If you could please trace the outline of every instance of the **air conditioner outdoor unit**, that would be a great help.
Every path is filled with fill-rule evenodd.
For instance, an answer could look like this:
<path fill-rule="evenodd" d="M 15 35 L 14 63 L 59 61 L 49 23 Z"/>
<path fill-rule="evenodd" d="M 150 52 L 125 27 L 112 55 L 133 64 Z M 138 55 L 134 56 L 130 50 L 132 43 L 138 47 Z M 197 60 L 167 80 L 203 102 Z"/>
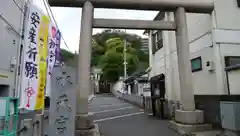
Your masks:
<path fill-rule="evenodd" d="M 214 71 L 215 68 L 214 63 L 213 61 L 207 61 L 206 63 L 206 67 L 208 71 Z"/>
<path fill-rule="evenodd" d="M 221 116 L 221 120 L 222 128 L 224 128 L 227 133 L 231 132 L 232 133 L 231 136 L 233 133 L 233 136 L 238 136 L 240 135 L 240 115 L 239 117 L 240 111 L 240 102 L 223 101 L 220 102 Z M 234 134 L 235 132 L 235 135 Z"/>

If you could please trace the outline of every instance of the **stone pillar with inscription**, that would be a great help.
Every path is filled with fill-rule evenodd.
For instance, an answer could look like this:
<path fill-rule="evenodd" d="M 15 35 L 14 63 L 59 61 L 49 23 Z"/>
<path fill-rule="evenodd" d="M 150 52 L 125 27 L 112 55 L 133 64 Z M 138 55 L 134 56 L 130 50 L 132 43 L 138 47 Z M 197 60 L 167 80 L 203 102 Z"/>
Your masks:
<path fill-rule="evenodd" d="M 76 94 L 75 90 L 76 84 L 76 73 L 74 69 L 67 67 L 54 67 L 53 70 L 51 80 L 51 96 L 50 103 L 49 124 L 49 130 L 48 135 L 51 136 L 75 136 L 75 130 L 76 100 Z"/>

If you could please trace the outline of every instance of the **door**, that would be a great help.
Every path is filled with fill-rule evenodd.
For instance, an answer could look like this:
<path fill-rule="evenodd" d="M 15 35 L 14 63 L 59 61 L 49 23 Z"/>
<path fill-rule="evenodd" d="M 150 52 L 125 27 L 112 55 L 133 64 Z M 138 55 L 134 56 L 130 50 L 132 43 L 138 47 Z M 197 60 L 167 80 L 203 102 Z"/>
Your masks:
<path fill-rule="evenodd" d="M 159 117 L 164 118 L 164 110 L 165 88 L 165 78 L 164 74 L 159 74 L 161 75 L 156 76 L 151 79 L 151 91 L 152 105 L 152 109 L 153 115 Z"/>

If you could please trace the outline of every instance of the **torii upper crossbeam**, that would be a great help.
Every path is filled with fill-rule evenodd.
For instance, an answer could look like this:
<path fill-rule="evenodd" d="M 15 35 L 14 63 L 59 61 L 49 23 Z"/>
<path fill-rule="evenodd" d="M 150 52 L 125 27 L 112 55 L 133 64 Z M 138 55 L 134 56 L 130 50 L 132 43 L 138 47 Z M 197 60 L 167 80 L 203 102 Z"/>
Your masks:
<path fill-rule="evenodd" d="M 126 9 L 145 10 L 167 11 L 175 11 L 178 7 L 182 7 L 185 8 L 186 12 L 203 13 L 211 13 L 214 7 L 214 3 L 212 2 L 200 0 L 196 1 L 192 0 L 88 0 L 93 4 L 94 8 L 107 8 Z M 49 4 L 52 6 L 72 7 L 82 7 L 84 3 L 87 0 L 49 0 Z"/>

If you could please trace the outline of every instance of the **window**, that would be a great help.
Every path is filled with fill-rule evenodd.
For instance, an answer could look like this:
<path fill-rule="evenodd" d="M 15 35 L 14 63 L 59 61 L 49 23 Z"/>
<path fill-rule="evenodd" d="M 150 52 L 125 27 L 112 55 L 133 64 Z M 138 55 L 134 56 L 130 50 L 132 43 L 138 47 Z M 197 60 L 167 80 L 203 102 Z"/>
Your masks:
<path fill-rule="evenodd" d="M 226 56 L 225 59 L 225 66 L 227 67 L 232 66 L 236 66 L 234 65 L 240 64 L 240 56 Z"/>
<path fill-rule="evenodd" d="M 195 58 L 191 60 L 191 64 L 192 72 L 195 72 L 203 70 L 202 69 L 202 62 L 201 57 L 196 57 L 198 58 Z"/>
<path fill-rule="evenodd" d="M 158 41 L 157 42 L 157 49 L 161 49 L 163 46 L 163 40 L 162 39 Z"/>
<path fill-rule="evenodd" d="M 163 47 L 163 40 L 162 35 L 162 31 L 157 31 L 157 32 L 153 34 L 153 53 L 155 53 L 155 52 Z"/>
<path fill-rule="evenodd" d="M 163 46 L 163 42 L 162 31 L 158 31 L 157 34 L 157 49 L 161 49 Z"/>
<path fill-rule="evenodd" d="M 157 41 L 161 40 L 162 38 L 162 31 L 159 31 L 156 33 L 157 37 Z"/>
<path fill-rule="evenodd" d="M 152 36 L 152 49 L 153 55 L 156 51 L 156 41 L 155 43 L 156 35 L 154 33 Z"/>

